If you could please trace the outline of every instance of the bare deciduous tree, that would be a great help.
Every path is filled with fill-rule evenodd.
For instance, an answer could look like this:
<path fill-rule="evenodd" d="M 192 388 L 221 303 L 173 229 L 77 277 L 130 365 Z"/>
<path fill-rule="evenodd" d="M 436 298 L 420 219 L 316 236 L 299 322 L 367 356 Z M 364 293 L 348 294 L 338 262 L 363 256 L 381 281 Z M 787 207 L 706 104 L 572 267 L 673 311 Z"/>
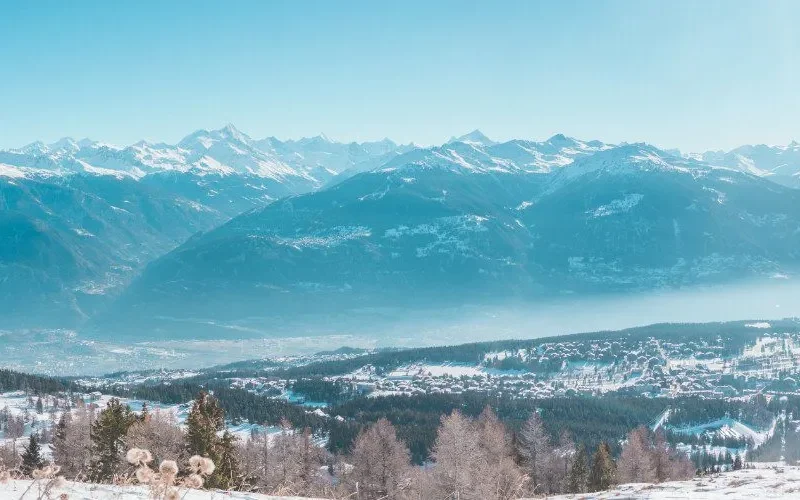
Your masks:
<path fill-rule="evenodd" d="M 163 412 L 157 409 L 143 419 L 135 423 L 129 428 L 125 438 L 127 448 L 137 448 L 149 450 L 157 464 L 166 459 L 177 461 L 180 465 L 188 459 L 185 441 L 185 435 L 172 412 Z"/>
<path fill-rule="evenodd" d="M 533 493 L 546 493 L 545 472 L 548 468 L 552 453 L 550 438 L 538 413 L 534 412 L 524 424 L 519 433 L 518 446 L 519 453 L 522 458 L 531 482 Z"/>
<path fill-rule="evenodd" d="M 435 464 L 430 474 L 433 498 L 449 498 L 461 500 L 480 499 L 486 498 L 482 490 L 485 485 L 477 472 L 483 469 L 483 456 L 475 426 L 471 420 L 456 410 L 442 419 L 432 453 Z"/>
<path fill-rule="evenodd" d="M 635 482 L 644 483 L 653 483 L 657 481 L 657 470 L 648 429 L 644 427 L 638 427 L 629 433 L 617 464 L 617 478 L 620 483 L 631 483 Z"/>
<path fill-rule="evenodd" d="M 484 456 L 483 461 L 485 468 L 482 472 L 488 490 L 489 498 L 500 500 L 518 498 L 522 494 L 528 478 L 515 462 L 513 455 L 513 448 L 511 438 L 505 427 L 488 405 L 481 414 L 477 422 L 477 429 L 479 436 L 479 445 Z"/>
<path fill-rule="evenodd" d="M 398 498 L 400 493 L 409 486 L 410 454 L 408 448 L 397 437 L 395 429 L 387 419 L 380 419 L 357 437 L 354 444 L 351 459 L 353 470 L 350 476 L 350 480 L 358 492 L 359 498 L 370 499 L 384 498 L 391 499 Z"/>
<path fill-rule="evenodd" d="M 276 495 L 293 495 L 298 496 L 309 495 L 321 490 L 326 486 L 321 479 L 320 469 L 324 464 L 324 451 L 313 442 L 310 432 L 294 432 L 288 423 L 283 421 L 281 433 L 272 436 L 262 433 L 255 433 L 248 441 L 237 448 L 244 474 L 249 479 L 251 487 L 260 492 Z"/>
<path fill-rule="evenodd" d="M 54 461 L 60 465 L 64 476 L 71 479 L 78 479 L 85 478 L 92 458 L 90 431 L 92 423 L 95 418 L 94 410 L 90 407 L 80 405 L 74 413 L 65 412 L 57 426 L 53 440 L 53 453 Z"/>

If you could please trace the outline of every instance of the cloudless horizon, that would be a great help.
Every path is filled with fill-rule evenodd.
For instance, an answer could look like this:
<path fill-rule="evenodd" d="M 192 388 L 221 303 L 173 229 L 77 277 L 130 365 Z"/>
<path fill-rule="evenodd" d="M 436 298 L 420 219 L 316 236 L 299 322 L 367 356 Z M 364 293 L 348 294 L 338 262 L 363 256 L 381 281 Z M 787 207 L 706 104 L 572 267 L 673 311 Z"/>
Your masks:
<path fill-rule="evenodd" d="M 86 137 L 124 146 L 142 140 L 173 143 L 198 128 L 219 128 L 230 122 L 253 137 L 296 138 L 324 134 L 339 141 L 392 139 L 401 143 L 436 144 L 478 128 L 494 140 L 517 138 L 544 139 L 556 133 L 611 142 L 643 142 L 690 151 L 733 148 L 745 143 L 786 144 L 800 137 L 800 27 L 800 2 L 774 0 L 767 2 L 622 1 L 508 2 L 234 2 L 25 2 L 0 4 L 0 148 L 13 148 L 38 140 L 52 142 L 63 136 Z"/>

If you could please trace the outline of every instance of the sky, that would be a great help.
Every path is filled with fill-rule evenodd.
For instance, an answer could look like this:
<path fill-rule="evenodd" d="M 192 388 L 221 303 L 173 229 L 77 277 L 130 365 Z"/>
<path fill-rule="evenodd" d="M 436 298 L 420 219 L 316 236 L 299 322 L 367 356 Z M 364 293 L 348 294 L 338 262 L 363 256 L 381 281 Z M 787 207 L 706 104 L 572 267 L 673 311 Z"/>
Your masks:
<path fill-rule="evenodd" d="M 800 135 L 800 1 L 531 1 L 276 1 L 197 2 L 103 1 L 0 1 L 0 148 L 18 147 L 35 140 L 51 142 L 63 136 L 88 137 L 124 146 L 142 139 L 174 143 L 198 128 L 218 128 L 230 122 L 254 137 L 295 138 L 323 133 L 337 141 L 389 138 L 402 143 L 437 144 L 478 127 L 495 141 L 513 138 L 544 139 L 556 133 L 611 142 L 643 142 L 690 151 L 729 149 L 745 143 L 786 144 Z"/>

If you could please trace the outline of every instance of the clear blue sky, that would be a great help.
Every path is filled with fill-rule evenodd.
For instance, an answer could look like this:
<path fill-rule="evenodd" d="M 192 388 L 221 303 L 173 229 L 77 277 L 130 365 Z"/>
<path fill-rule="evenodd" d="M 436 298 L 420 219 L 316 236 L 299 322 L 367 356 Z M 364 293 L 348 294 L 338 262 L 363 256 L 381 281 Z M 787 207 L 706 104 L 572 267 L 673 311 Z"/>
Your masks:
<path fill-rule="evenodd" d="M 87 1 L 29 2 L 0 0 L 0 147 L 16 147 L 37 139 L 51 141 L 66 135 L 126 144 L 142 139 L 174 142 L 195 129 L 219 127 L 231 122 L 252 136 L 299 137 L 324 133 L 337 140 L 392 139 L 430 145 L 478 127 L 492 138 L 545 138 L 557 132 L 610 141 L 641 141 L 689 150 L 732 147 L 744 143 L 787 143 L 800 137 L 800 4 L 795 0 L 754 2 L 736 1 L 514 2 L 420 1 L 261 1 L 209 2 Z"/>

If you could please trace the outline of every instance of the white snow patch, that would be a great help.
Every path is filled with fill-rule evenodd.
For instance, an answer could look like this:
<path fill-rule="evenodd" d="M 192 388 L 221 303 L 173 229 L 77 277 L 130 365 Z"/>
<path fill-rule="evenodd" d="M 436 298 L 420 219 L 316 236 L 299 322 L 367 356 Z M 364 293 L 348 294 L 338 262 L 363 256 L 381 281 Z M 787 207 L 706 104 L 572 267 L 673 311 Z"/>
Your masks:
<path fill-rule="evenodd" d="M 778 464 L 756 464 L 758 468 L 733 471 L 696 478 L 685 481 L 671 481 L 658 484 L 636 483 L 620 485 L 611 490 L 587 494 L 552 496 L 547 498 L 564 500 L 568 499 L 589 498 L 596 499 L 645 498 L 655 500 L 678 499 L 707 500 L 738 499 L 785 499 L 796 498 L 800 492 L 800 466 L 782 466 Z"/>
<path fill-rule="evenodd" d="M 11 165 L 5 164 L 0 163 L 0 177 L 18 178 L 22 178 L 26 177 L 24 171 L 17 167 Z"/>
<path fill-rule="evenodd" d="M 523 202 L 519 204 L 516 208 L 517 211 L 521 211 L 524 210 L 533 205 L 533 203 L 529 201 L 523 201 Z"/>
<path fill-rule="evenodd" d="M 596 218 L 604 217 L 616 214 L 629 212 L 634 207 L 643 199 L 643 194 L 632 193 L 631 194 L 627 194 L 621 199 L 617 199 L 605 205 L 602 205 L 593 210 L 588 211 L 586 212 Z"/>
<path fill-rule="evenodd" d="M 71 500 L 99 500 L 104 499 L 127 500 L 146 500 L 151 498 L 150 491 L 146 486 L 125 486 L 106 484 L 83 483 L 68 481 L 64 487 L 53 491 L 52 498 L 56 498 L 63 493 Z M 223 498 L 229 500 L 315 500 L 307 497 L 272 496 L 249 492 L 210 490 L 195 490 L 182 488 L 179 492 L 181 499 L 190 500 L 210 500 Z M 13 499 L 22 498 L 22 494 L 31 486 L 32 480 L 13 480 L 6 484 L 0 485 L 0 499 Z M 27 496 L 31 498 L 36 498 L 39 490 L 35 484 Z"/>

